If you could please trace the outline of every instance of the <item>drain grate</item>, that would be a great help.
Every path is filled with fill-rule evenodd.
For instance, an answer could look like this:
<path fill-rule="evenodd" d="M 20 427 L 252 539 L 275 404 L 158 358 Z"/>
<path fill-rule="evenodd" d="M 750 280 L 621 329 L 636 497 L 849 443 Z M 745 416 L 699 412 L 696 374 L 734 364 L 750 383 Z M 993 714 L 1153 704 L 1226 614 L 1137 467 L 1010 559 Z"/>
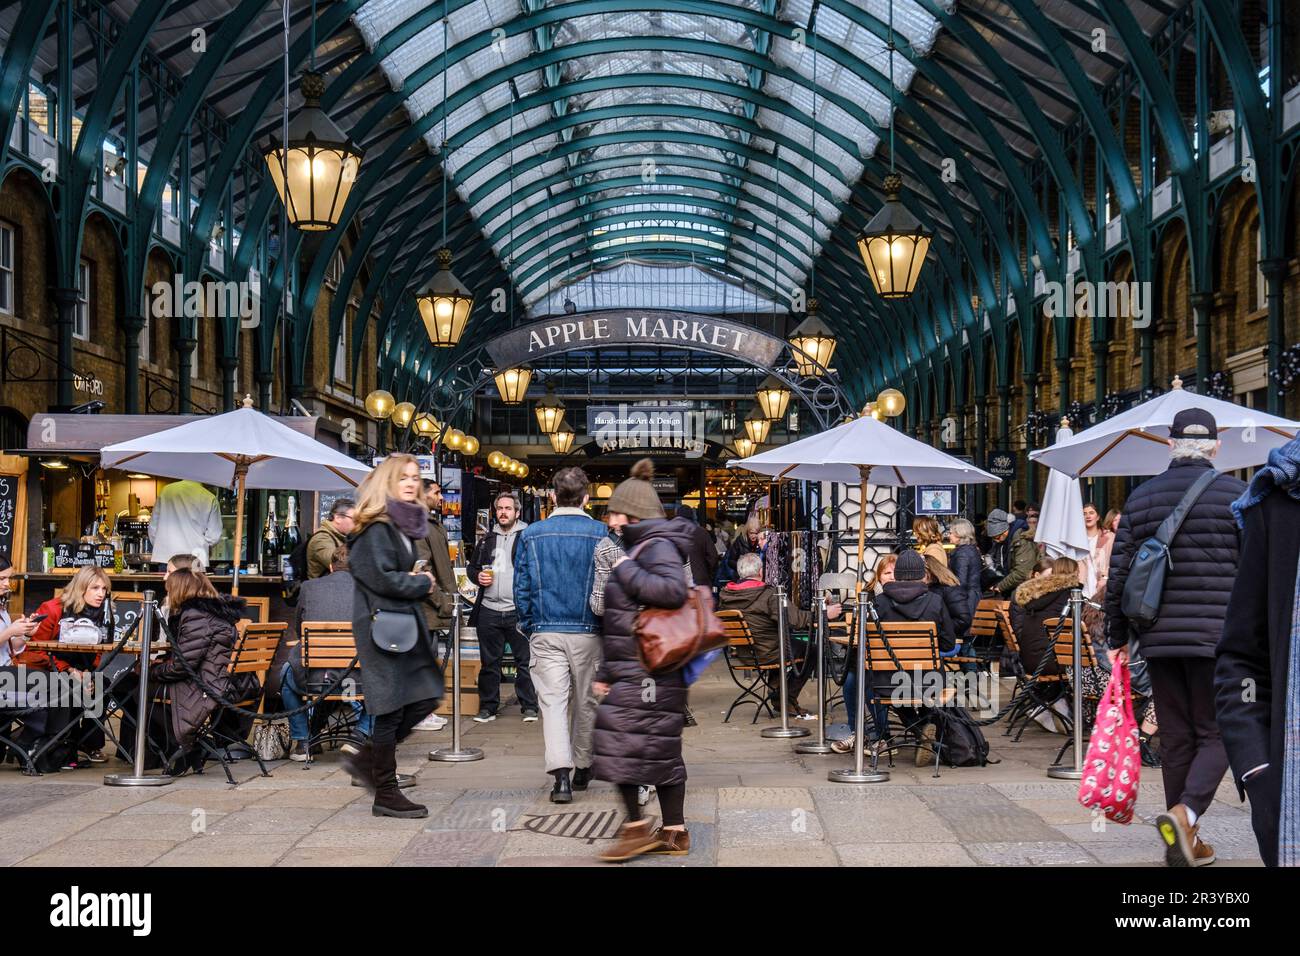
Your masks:
<path fill-rule="evenodd" d="M 606 809 L 597 811 L 579 811 L 527 816 L 519 827 L 513 828 L 556 837 L 585 840 L 589 844 L 615 837 L 626 816 L 618 809 Z"/>

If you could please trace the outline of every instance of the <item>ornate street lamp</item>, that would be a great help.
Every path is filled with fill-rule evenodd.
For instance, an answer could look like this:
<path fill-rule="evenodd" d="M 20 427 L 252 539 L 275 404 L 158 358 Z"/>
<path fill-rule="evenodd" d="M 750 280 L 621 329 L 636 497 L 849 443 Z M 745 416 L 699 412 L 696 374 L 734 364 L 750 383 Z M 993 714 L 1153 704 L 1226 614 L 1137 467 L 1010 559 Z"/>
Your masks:
<path fill-rule="evenodd" d="M 326 91 L 323 75 L 309 70 L 301 76 L 300 90 L 305 100 L 304 106 L 288 125 L 287 153 L 283 143 L 273 139 L 262 151 L 273 182 L 285 209 L 289 223 L 302 231 L 327 231 L 337 224 L 357 178 L 363 151 L 351 141 L 320 107 L 319 101 Z"/>
<path fill-rule="evenodd" d="M 507 405 L 517 405 L 523 402 L 532 377 L 532 370 L 524 366 L 503 370 L 495 373 L 494 380 L 502 402 Z"/>
<path fill-rule="evenodd" d="M 830 329 L 817 315 L 818 301 L 811 298 L 807 303 L 808 309 L 807 317 L 790 334 L 788 340 L 792 347 L 794 359 L 799 376 L 821 376 L 828 370 L 830 361 L 837 344 Z"/>
<path fill-rule="evenodd" d="M 556 397 L 553 384 L 548 384 L 546 397 L 535 405 L 535 411 L 541 432 L 547 435 L 553 434 L 560 425 L 565 415 L 565 404 Z"/>
<path fill-rule="evenodd" d="M 754 407 L 745 419 L 744 425 L 747 437 L 757 445 L 764 443 L 767 439 L 772 422 L 764 415 L 761 409 Z"/>
<path fill-rule="evenodd" d="M 877 292 L 883 299 L 899 299 L 909 297 L 915 289 L 932 237 L 921 226 L 920 221 L 898 200 L 903 185 L 901 176 L 892 172 L 883 180 L 887 200 L 861 233 L 857 244 L 866 269 Z"/>
<path fill-rule="evenodd" d="M 467 324 L 474 300 L 473 296 L 450 270 L 452 255 L 451 250 L 445 246 L 437 251 L 438 269 L 425 287 L 416 293 L 417 306 L 430 341 L 434 346 L 449 348 L 458 344 Z"/>
<path fill-rule="evenodd" d="M 765 417 L 770 420 L 784 418 L 792 393 L 776 375 L 770 375 L 759 385 L 755 398 Z"/>
<path fill-rule="evenodd" d="M 394 425 L 399 428 L 405 428 L 410 425 L 415 415 L 416 409 L 412 403 L 408 402 L 401 402 L 392 407 L 391 418 Z"/>
<path fill-rule="evenodd" d="M 566 422 L 562 422 L 557 429 L 548 436 L 554 451 L 558 454 L 565 455 L 571 450 L 575 437 L 575 430 Z"/>

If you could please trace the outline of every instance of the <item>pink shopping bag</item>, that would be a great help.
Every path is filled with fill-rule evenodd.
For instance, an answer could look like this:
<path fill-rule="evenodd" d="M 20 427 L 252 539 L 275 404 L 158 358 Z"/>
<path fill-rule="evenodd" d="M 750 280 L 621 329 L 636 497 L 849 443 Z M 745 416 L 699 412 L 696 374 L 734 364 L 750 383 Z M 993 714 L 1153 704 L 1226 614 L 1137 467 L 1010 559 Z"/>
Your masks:
<path fill-rule="evenodd" d="M 1137 797 L 1141 764 L 1139 732 L 1132 706 L 1128 660 L 1116 661 L 1109 683 L 1098 706 L 1096 719 L 1083 763 L 1083 776 L 1078 795 L 1079 803 L 1090 809 L 1100 809 L 1108 820 L 1123 824 L 1131 821 Z"/>

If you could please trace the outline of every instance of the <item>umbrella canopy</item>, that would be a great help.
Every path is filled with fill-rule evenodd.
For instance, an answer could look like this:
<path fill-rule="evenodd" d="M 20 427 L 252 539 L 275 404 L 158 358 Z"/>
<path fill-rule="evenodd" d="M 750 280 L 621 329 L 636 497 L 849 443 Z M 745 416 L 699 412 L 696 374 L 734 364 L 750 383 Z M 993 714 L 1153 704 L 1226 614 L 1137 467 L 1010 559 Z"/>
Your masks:
<path fill-rule="evenodd" d="M 236 465 L 247 464 L 244 486 L 252 488 L 282 488 L 309 491 L 333 491 L 354 487 L 370 472 L 371 468 L 253 409 L 246 398 L 246 406 L 231 412 L 194 421 L 177 427 L 104 447 L 101 452 L 102 467 L 125 467 L 158 476 L 192 480 L 228 489 L 236 484 Z"/>
<path fill-rule="evenodd" d="M 999 478 L 908 436 L 881 421 L 866 415 L 804 439 L 747 458 L 730 460 L 727 466 L 783 478 L 857 483 L 864 480 L 863 469 L 870 469 L 870 483 L 889 486 L 907 486 L 931 483 L 967 484 L 972 483 L 1000 483 Z"/>
<path fill-rule="evenodd" d="M 1270 450 L 1289 442 L 1300 430 L 1300 423 L 1243 406 L 1186 391 L 1176 378 L 1171 390 L 1047 448 L 1030 452 L 1030 459 L 1074 477 L 1139 476 L 1162 473 L 1169 465 L 1169 449 L 1166 443 L 1174 416 L 1185 408 L 1202 408 L 1214 416 L 1223 445 L 1213 464 L 1223 472 L 1265 463 Z"/>
<path fill-rule="evenodd" d="M 1090 545 L 1083 519 L 1083 504 L 1079 480 L 1052 468 L 1049 473 L 1046 489 L 1039 512 L 1039 521 L 1033 539 L 1043 546 L 1049 557 L 1068 557 L 1082 562 L 1091 554 Z M 1069 428 L 1061 428 L 1057 435 L 1058 443 L 1073 436 Z"/>

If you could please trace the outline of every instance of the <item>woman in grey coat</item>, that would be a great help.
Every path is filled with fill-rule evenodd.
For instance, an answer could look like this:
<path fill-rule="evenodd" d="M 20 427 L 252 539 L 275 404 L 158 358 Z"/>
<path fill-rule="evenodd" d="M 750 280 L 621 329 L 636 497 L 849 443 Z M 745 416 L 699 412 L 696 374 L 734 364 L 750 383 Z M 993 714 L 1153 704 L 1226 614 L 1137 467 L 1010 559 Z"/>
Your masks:
<path fill-rule="evenodd" d="M 436 584 L 431 571 L 415 569 L 419 558 L 416 543 L 427 535 L 427 512 L 420 498 L 422 487 L 417 461 L 409 455 L 392 455 L 375 468 L 358 489 L 356 513 L 357 530 L 349 545 L 349 563 L 356 586 L 353 633 L 365 686 L 365 710 L 375 717 L 371 740 L 350 757 L 348 770 L 374 793 L 373 813 L 377 816 L 427 817 L 427 808 L 408 800 L 400 794 L 396 770 L 396 745 L 408 736 L 415 725 L 435 709 L 444 687 L 433 643 L 422 609 L 424 600 Z M 418 635 L 414 646 L 406 652 L 392 652 L 379 648 L 371 637 L 372 619 L 377 610 L 411 615 Z"/>

